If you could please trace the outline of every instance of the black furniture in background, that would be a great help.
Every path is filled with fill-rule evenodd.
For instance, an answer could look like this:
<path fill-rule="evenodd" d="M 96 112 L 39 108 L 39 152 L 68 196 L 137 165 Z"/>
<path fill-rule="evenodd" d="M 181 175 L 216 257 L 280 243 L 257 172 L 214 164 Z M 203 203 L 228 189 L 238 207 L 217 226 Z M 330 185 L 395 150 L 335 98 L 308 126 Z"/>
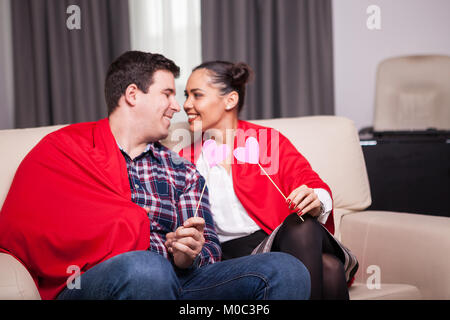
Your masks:
<path fill-rule="evenodd" d="M 360 139 L 368 173 L 371 190 L 372 203 L 368 210 L 383 210 L 443 216 L 450 216 L 450 131 L 423 131 L 421 132 L 395 132 L 371 133 L 370 137 L 360 134 Z"/>

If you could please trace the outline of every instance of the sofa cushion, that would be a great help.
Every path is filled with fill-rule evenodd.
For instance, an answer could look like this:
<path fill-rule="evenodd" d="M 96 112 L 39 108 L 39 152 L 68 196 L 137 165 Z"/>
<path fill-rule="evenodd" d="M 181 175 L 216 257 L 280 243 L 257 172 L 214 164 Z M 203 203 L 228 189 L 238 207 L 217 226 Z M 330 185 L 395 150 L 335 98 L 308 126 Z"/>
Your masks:
<path fill-rule="evenodd" d="M 0 264 L 1 268 L 0 277 L 0 300 L 7 300 L 11 299 L 18 300 L 40 300 L 40 296 L 36 286 L 31 276 L 23 265 L 11 255 L 3 253 L 0 253 Z"/>
<path fill-rule="evenodd" d="M 371 204 L 370 189 L 362 150 L 359 144 L 359 137 L 354 123 L 346 118 L 334 116 L 312 116 L 308 117 L 287 118 L 263 120 L 252 120 L 251 122 L 276 129 L 288 138 L 294 145 L 309 161 L 313 168 L 332 189 L 335 208 L 350 210 L 363 210 Z M 177 152 L 191 143 L 192 138 L 189 132 L 187 123 L 175 123 L 171 125 L 169 136 L 161 142 L 169 148 Z"/>
<path fill-rule="evenodd" d="M 65 125 L 59 125 L 55 126 L 40 127 L 24 129 L 2 130 L 0 132 L 0 145 L 2 164 L 0 167 L 0 192 L 0 207 L 2 206 L 17 168 L 22 160 L 31 149 L 47 134 L 64 126 Z"/>
<path fill-rule="evenodd" d="M 364 158 L 359 142 L 359 138 L 354 122 L 346 118 L 334 116 L 312 116 L 308 117 L 289 118 L 251 121 L 258 124 L 275 128 L 288 138 L 295 146 L 309 161 L 312 167 L 330 187 L 333 193 L 334 207 L 349 210 L 363 210 L 371 204 L 370 188 Z"/>
<path fill-rule="evenodd" d="M 403 284 L 393 284 L 381 283 L 379 289 L 369 289 L 365 283 L 354 283 L 349 291 L 350 299 L 353 300 L 416 300 L 421 299 L 421 295 L 417 287 L 411 285 Z"/>
<path fill-rule="evenodd" d="M 343 216 L 340 227 L 342 242 L 358 257 L 360 268 L 356 275 L 356 281 L 364 283 L 373 273 L 373 267 L 379 268 L 380 279 L 381 283 L 396 283 L 409 284 L 418 288 L 424 299 L 450 299 L 450 256 L 447 252 L 450 252 L 450 218 L 444 217 L 405 213 L 380 211 L 364 211 Z"/>

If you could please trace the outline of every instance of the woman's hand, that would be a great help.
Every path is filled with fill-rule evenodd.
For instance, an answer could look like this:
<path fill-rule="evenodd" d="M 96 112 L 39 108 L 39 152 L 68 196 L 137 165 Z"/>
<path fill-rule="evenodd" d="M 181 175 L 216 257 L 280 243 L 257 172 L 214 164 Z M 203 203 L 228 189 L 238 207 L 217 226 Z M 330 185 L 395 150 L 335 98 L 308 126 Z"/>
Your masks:
<path fill-rule="evenodd" d="M 309 188 L 305 185 L 303 185 L 293 190 L 286 200 L 290 210 L 295 210 L 299 216 L 308 213 L 313 217 L 319 216 L 321 212 L 321 203 L 313 188 Z"/>

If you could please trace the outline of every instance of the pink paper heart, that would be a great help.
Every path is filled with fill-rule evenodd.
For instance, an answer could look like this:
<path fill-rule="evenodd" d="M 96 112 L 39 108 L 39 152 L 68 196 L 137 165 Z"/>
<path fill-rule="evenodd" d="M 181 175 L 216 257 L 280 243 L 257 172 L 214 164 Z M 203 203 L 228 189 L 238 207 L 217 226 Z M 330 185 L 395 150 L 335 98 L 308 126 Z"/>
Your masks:
<path fill-rule="evenodd" d="M 219 164 L 225 160 L 228 156 L 229 152 L 229 147 L 225 144 L 218 146 L 217 145 L 215 141 L 211 139 L 208 140 L 204 142 L 202 149 L 203 153 L 209 165 L 209 167 L 212 167 Z"/>
<path fill-rule="evenodd" d="M 250 137 L 246 139 L 245 147 L 239 147 L 234 150 L 233 154 L 238 161 L 255 164 L 259 164 L 259 144 L 255 137 Z"/>

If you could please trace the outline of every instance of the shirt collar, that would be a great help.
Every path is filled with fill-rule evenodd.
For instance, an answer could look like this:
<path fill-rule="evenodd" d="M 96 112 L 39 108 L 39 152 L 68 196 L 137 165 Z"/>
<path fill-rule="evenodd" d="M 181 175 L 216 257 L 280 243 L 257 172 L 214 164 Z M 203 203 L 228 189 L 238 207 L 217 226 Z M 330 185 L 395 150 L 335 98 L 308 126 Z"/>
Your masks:
<path fill-rule="evenodd" d="M 132 160 L 135 160 L 144 157 L 147 153 L 152 154 L 155 159 L 159 161 L 160 161 L 161 157 L 160 152 L 160 146 L 159 142 L 151 143 L 147 144 L 147 145 L 144 151 L 134 159 L 132 159 L 120 145 L 116 140 L 116 142 L 117 144 L 122 153 Z"/>

